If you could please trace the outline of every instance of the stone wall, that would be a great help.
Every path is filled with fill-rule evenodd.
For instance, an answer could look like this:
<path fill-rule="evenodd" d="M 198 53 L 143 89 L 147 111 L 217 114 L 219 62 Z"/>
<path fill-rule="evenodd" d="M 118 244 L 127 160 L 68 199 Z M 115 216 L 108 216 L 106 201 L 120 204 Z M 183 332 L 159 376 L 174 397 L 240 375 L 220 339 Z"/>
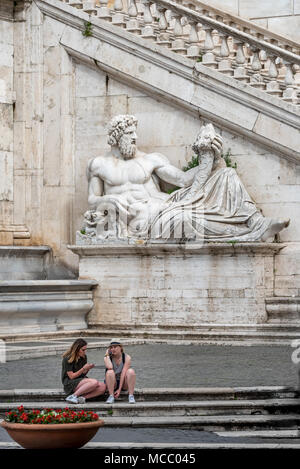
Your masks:
<path fill-rule="evenodd" d="M 272 0 L 204 0 L 204 3 L 227 11 L 242 18 L 252 20 L 259 25 L 276 33 L 287 37 L 297 42 L 300 42 L 300 0 L 276 0 L 275 2 Z"/>
<path fill-rule="evenodd" d="M 0 172 L 1 176 L 0 181 L 0 244 L 12 244 L 13 238 L 13 233 L 9 229 L 13 222 L 13 197 L 14 193 L 13 186 L 13 95 L 13 35 L 13 24 L 12 20 L 13 16 L 12 5 L 4 2 L 0 7 Z"/>
<path fill-rule="evenodd" d="M 52 246 L 56 260 L 76 271 L 79 259 L 66 246 L 75 242 L 75 231 L 81 228 L 83 212 L 87 209 L 87 184 L 85 172 L 88 160 L 108 148 L 106 142 L 106 125 L 114 114 L 133 113 L 138 117 L 138 145 L 144 151 L 156 150 L 164 154 L 178 167 L 182 167 L 192 156 L 191 145 L 200 126 L 214 108 L 219 117 L 213 123 L 224 139 L 224 151 L 230 150 L 232 161 L 237 163 L 237 171 L 250 194 L 266 216 L 291 217 L 291 225 L 280 236 L 281 240 L 288 243 L 300 242 L 300 226 L 297 208 L 299 204 L 300 165 L 285 156 L 239 134 L 238 122 L 250 131 L 259 125 L 261 116 L 251 106 L 243 107 L 237 98 L 228 106 L 229 98 L 223 99 L 221 92 L 212 107 L 213 94 L 212 87 L 217 80 L 212 69 L 204 79 L 205 87 L 197 89 L 199 108 L 193 109 L 179 99 L 171 101 L 156 89 L 144 86 L 140 77 L 145 71 L 139 65 L 135 72 L 140 86 L 132 83 L 131 64 L 127 65 L 127 80 L 116 79 L 95 60 L 72 54 L 62 43 L 63 33 L 66 42 L 71 35 L 71 28 L 52 15 L 44 15 L 35 3 L 29 3 L 25 9 L 17 9 L 14 24 L 8 19 L 0 19 L 1 39 L 0 46 L 5 53 L 0 54 L 0 83 L 7 96 L 0 99 L 1 118 L 0 147 L 0 166 L 7 176 L 1 179 L 0 204 L 0 223 L 12 224 L 11 231 L 5 231 L 6 240 L 1 239 L 2 244 L 31 244 Z M 121 65 L 123 58 L 120 52 L 105 44 L 103 49 L 97 38 L 83 38 L 80 29 L 81 25 L 72 18 L 77 36 L 82 48 L 87 50 L 91 44 L 95 51 L 103 50 L 110 57 L 114 66 Z M 216 123 L 222 120 L 234 122 L 236 133 Z M 289 127 L 285 118 L 287 103 L 282 103 L 282 129 Z M 290 140 L 299 149 L 295 139 L 282 130 L 286 141 Z M 276 99 L 266 95 L 266 106 L 273 105 Z M 270 134 L 276 141 L 280 129 L 275 127 Z M 147 73 L 152 73 L 159 64 L 148 64 Z M 191 82 L 185 91 L 187 96 L 196 85 Z M 178 90 L 182 90 L 186 82 L 178 80 Z M 16 91 L 16 101 L 13 115 L 13 95 L 12 91 Z M 189 67 L 184 64 L 182 68 L 186 74 Z M 257 99 L 256 92 L 251 90 L 253 99 Z M 168 52 L 163 57 L 169 64 Z M 291 135 L 297 131 L 291 127 Z M 226 83 L 227 76 L 221 80 Z M 169 74 L 169 83 L 173 75 Z"/>

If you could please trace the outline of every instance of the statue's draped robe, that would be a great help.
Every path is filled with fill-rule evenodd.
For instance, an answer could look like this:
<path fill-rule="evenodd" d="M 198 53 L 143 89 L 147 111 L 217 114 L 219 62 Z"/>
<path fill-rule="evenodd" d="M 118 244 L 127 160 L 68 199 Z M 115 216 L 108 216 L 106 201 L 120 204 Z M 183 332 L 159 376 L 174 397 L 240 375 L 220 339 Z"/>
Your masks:
<path fill-rule="evenodd" d="M 234 168 L 221 168 L 212 172 L 198 193 L 190 197 L 191 187 L 180 189 L 173 193 L 165 203 L 161 210 L 151 222 L 149 229 L 149 237 L 159 239 L 176 238 L 180 237 L 194 239 L 204 239 L 212 241 L 228 240 L 237 241 L 259 241 L 271 223 L 257 209 L 240 180 Z"/>

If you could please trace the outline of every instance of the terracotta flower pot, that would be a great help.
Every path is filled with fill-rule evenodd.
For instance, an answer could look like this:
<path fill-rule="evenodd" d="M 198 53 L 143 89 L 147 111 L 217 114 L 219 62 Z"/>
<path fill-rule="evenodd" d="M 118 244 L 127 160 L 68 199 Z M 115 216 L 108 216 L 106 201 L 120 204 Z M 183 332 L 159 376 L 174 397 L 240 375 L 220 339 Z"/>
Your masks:
<path fill-rule="evenodd" d="M 16 442 L 26 449 L 43 449 L 66 448 L 79 448 L 86 444 L 97 432 L 99 427 L 104 425 L 104 421 L 100 419 L 99 420 L 90 422 L 78 423 L 54 424 L 32 424 L 12 423 L 4 421 L 0 424 Z"/>

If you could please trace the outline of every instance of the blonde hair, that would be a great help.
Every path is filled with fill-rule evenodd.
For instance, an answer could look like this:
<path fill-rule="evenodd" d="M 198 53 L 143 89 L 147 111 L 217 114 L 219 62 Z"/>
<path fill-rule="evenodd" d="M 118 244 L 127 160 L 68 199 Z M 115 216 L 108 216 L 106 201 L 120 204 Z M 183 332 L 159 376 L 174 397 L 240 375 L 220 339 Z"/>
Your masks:
<path fill-rule="evenodd" d="M 79 352 L 81 348 L 87 345 L 87 343 L 84 339 L 78 338 L 80 339 L 76 339 L 75 341 L 67 351 L 63 354 L 63 358 L 67 357 L 68 359 L 68 363 L 78 362 L 79 358 Z"/>

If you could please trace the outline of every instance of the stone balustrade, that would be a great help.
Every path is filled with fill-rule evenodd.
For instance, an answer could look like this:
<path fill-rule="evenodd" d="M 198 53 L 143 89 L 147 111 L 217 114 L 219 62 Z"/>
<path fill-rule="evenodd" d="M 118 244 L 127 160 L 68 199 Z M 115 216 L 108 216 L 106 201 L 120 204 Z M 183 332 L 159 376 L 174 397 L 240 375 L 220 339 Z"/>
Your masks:
<path fill-rule="evenodd" d="M 242 18 L 202 2 L 199 0 L 172 0 L 177 4 L 198 12 L 202 15 L 207 16 L 241 31 L 248 33 L 257 38 L 278 46 L 299 55 L 300 51 L 300 44 L 285 37 L 275 33 L 256 24 L 251 21 Z"/>
<path fill-rule="evenodd" d="M 278 97 L 289 103 L 300 104 L 300 58 L 297 44 L 273 34 L 244 20 L 234 20 L 232 16 L 225 13 L 221 15 L 214 9 L 215 13 L 208 7 L 197 0 L 177 0 L 177 4 L 168 0 L 128 0 L 128 4 L 123 5 L 122 0 L 61 0 L 66 3 L 109 22 L 156 44 L 166 47 L 177 54 L 181 54 L 194 61 L 196 72 L 202 71 L 197 62 L 214 69 L 239 81 Z"/>

